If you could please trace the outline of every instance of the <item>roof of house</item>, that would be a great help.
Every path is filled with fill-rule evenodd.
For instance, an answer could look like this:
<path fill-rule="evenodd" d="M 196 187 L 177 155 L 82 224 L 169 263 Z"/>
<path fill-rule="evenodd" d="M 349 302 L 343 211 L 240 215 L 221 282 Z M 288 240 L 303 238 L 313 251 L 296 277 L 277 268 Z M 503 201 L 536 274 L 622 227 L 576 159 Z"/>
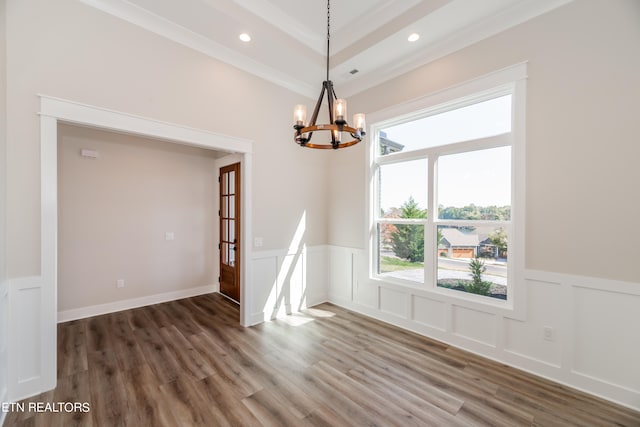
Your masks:
<path fill-rule="evenodd" d="M 485 235 L 476 234 L 468 233 L 464 233 L 456 228 L 443 228 L 440 230 L 444 239 L 448 242 L 450 246 L 455 247 L 460 247 L 464 246 L 469 247 L 476 247 L 480 245 L 480 243 L 486 239 Z"/>

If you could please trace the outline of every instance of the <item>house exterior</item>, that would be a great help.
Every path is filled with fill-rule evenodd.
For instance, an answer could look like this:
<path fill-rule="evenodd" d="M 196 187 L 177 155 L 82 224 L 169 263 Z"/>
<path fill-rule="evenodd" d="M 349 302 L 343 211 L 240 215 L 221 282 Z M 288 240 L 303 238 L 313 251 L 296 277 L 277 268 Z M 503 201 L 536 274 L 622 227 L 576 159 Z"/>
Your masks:
<path fill-rule="evenodd" d="M 438 246 L 438 252 L 439 256 L 453 258 L 473 258 L 478 256 L 493 257 L 497 257 L 498 255 L 496 246 L 492 244 L 491 240 L 487 234 L 466 233 L 457 228 L 441 228 L 442 238 Z"/>
<path fill-rule="evenodd" d="M 478 256 L 482 237 L 479 234 L 465 233 L 456 228 L 445 228 L 441 230 L 442 238 L 438 247 L 439 255 L 452 258 L 473 258 Z"/>

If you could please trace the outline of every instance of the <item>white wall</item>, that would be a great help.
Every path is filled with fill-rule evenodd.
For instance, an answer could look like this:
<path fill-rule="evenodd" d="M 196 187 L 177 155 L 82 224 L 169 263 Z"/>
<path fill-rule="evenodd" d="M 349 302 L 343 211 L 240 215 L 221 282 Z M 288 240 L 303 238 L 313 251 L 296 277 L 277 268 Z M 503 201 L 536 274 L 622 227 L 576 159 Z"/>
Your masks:
<path fill-rule="evenodd" d="M 422 291 L 369 280 L 365 260 L 365 145 L 357 146 L 332 165 L 329 219 L 330 300 L 378 318 L 640 409 L 640 373 L 634 361 L 640 357 L 640 339 L 637 331 L 640 309 L 640 278 L 635 247 L 640 236 L 631 222 L 640 208 L 636 185 L 640 180 L 640 170 L 636 164 L 640 154 L 637 100 L 640 96 L 640 55 L 635 47 L 640 46 L 640 3 L 632 0 L 609 2 L 585 0 L 577 1 L 351 98 L 351 108 L 371 113 L 441 90 L 523 61 L 528 63 L 526 135 L 526 254 L 525 259 L 526 317 L 523 322 L 485 310 L 470 310 Z M 554 342 L 543 340 L 543 327 L 554 328 Z"/>
<path fill-rule="evenodd" d="M 44 289 L 41 274 L 40 126 L 38 93 L 129 114 L 254 141 L 251 159 L 253 223 L 248 225 L 255 236 L 262 238 L 262 250 L 277 250 L 288 247 L 296 231 L 296 226 L 303 213 L 309 220 L 304 237 L 306 245 L 326 244 L 327 229 L 326 222 L 327 191 L 324 178 L 330 153 L 319 153 L 301 149 L 292 142 L 291 109 L 294 104 L 305 101 L 300 96 L 108 15 L 75 0 L 7 0 L 7 183 L 7 271 L 11 312 L 9 364 L 17 368 L 10 370 L 9 398 L 15 399 L 42 391 L 32 379 L 46 371 L 48 387 L 55 381 L 55 373 L 42 364 L 55 360 L 55 354 L 42 353 L 33 347 L 40 337 L 50 337 L 51 327 L 40 309 L 50 302 L 51 289 Z"/>
<path fill-rule="evenodd" d="M 632 183 L 640 181 L 640 170 L 635 166 L 640 149 L 637 139 L 640 130 L 636 101 L 640 95 L 638 80 L 640 54 L 632 47 L 640 44 L 640 3 L 633 0 L 606 1 L 582 0 L 573 2 L 556 10 L 351 98 L 351 109 L 371 113 L 454 85 L 524 61 L 528 62 L 527 105 L 527 192 L 526 196 L 527 238 L 527 268 L 630 281 L 640 281 L 640 270 L 629 260 L 635 252 L 635 239 L 617 238 L 627 234 L 627 224 L 611 219 L 632 219 L 640 208 L 640 199 L 634 196 Z M 332 167 L 332 176 L 329 243 L 350 247 L 361 247 L 364 233 L 361 218 L 364 201 L 364 145 L 358 145 Z"/>
<path fill-rule="evenodd" d="M 38 93 L 243 138 L 254 140 L 254 208 L 262 214 L 255 215 L 254 233 L 263 238 L 265 250 L 286 247 L 291 236 L 291 226 L 305 209 L 312 220 L 307 236 L 310 244 L 321 244 L 326 242 L 326 187 L 321 177 L 324 173 L 328 154 L 302 150 L 292 142 L 291 113 L 294 104 L 306 101 L 300 96 L 139 28 L 76 1 L 9 0 L 7 4 L 8 20 L 8 132 L 9 182 L 21 183 L 8 187 L 8 272 L 10 277 L 22 277 L 37 274 L 39 270 L 39 159 Z M 313 181 L 313 192 L 305 186 Z"/>
<path fill-rule="evenodd" d="M 61 124 L 58 128 L 58 311 L 64 320 L 74 317 L 73 313 L 84 314 L 89 307 L 181 291 L 193 293 L 197 289 L 213 291 L 218 275 L 217 251 L 218 233 L 217 199 L 218 189 L 215 161 L 216 152 L 208 150 L 111 132 Z M 97 151 L 98 158 L 81 157 L 82 149 Z M 123 288 L 116 288 L 117 279 L 126 280 Z M 168 232 L 173 234 L 174 240 L 165 240 Z"/>
<path fill-rule="evenodd" d="M 6 182 L 6 69 L 6 25 L 5 2 L 0 2 L 0 403 L 8 400 L 8 318 L 8 289 L 6 285 Z M 6 414 L 0 413 L 0 426 Z"/>

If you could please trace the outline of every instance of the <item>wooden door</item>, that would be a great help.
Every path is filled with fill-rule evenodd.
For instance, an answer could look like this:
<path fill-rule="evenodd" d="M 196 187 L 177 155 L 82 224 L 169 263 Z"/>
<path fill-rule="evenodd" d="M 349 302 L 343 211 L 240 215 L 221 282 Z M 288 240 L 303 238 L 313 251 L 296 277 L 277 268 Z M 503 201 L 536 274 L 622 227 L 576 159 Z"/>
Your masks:
<path fill-rule="evenodd" d="M 240 175 L 240 163 L 231 165 L 220 168 L 220 175 L 219 179 L 220 187 L 220 209 L 219 213 L 220 221 L 220 260 L 220 292 L 235 301 L 240 302 L 240 253 L 241 232 L 240 225 L 241 212 Z"/>

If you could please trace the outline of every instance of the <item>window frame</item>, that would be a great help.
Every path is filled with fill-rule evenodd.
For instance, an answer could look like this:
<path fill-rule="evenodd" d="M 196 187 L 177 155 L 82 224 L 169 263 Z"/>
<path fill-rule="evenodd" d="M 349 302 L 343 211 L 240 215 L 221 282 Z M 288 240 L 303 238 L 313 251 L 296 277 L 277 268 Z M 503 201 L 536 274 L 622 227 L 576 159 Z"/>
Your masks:
<path fill-rule="evenodd" d="M 506 315 L 512 318 L 523 319 L 525 314 L 524 262 L 525 256 L 524 233 L 525 173 L 525 117 L 526 95 L 526 63 L 521 63 L 472 80 L 369 115 L 369 129 L 370 141 L 367 158 L 367 196 L 366 205 L 368 221 L 366 231 L 368 280 L 378 286 L 408 288 L 414 293 L 441 301 L 489 312 Z M 437 160 L 440 156 L 481 150 L 505 146 L 511 146 L 511 218 L 507 221 L 442 220 L 437 218 Z M 509 240 L 508 284 L 506 301 L 443 288 L 437 286 L 437 249 L 433 243 L 439 225 L 465 225 L 470 223 L 479 226 L 483 225 L 502 226 L 507 231 Z M 507 133 L 410 151 L 379 155 L 379 131 L 389 127 L 464 107 L 505 95 L 512 95 L 511 122 L 511 131 Z M 428 215 L 426 219 L 378 219 L 378 191 L 377 174 L 378 166 L 426 158 L 428 163 L 427 204 Z M 382 276 L 377 273 L 378 225 L 383 223 L 398 224 L 425 224 L 425 236 L 424 283 Z"/>

